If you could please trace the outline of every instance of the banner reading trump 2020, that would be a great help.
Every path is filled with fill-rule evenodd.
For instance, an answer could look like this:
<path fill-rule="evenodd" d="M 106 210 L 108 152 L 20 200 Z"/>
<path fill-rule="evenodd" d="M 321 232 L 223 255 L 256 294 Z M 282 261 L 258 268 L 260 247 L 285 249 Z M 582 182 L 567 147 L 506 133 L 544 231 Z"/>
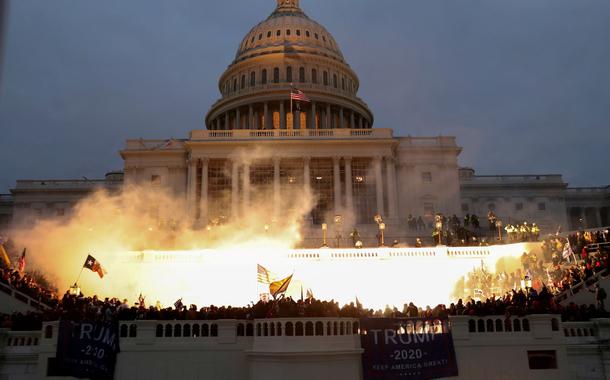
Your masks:
<path fill-rule="evenodd" d="M 452 337 L 447 319 L 391 318 L 367 318 L 361 320 L 361 343 L 364 350 L 362 363 L 364 380 L 414 380 L 458 376 L 458 371 L 454 346 Z"/>
<path fill-rule="evenodd" d="M 120 350 L 119 345 L 118 323 L 111 323 L 84 321 L 72 321 L 62 320 L 60 323 L 56 357 L 58 374 L 64 376 L 73 376 L 79 378 L 88 378 L 97 380 L 113 379 L 116 361 L 116 357 Z"/>

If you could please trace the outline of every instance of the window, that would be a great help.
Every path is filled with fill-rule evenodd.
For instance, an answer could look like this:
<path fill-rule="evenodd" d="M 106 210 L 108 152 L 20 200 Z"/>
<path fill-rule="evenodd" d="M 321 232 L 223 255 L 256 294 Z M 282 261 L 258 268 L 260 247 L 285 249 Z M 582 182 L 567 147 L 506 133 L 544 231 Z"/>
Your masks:
<path fill-rule="evenodd" d="M 245 83 L 246 79 L 245 75 L 242 75 L 241 80 L 241 87 L 239 88 L 244 89 L 245 87 Z"/>
<path fill-rule="evenodd" d="M 296 35 L 299 36 L 301 36 L 301 32 L 300 29 L 297 29 L 296 31 Z"/>
<path fill-rule="evenodd" d="M 335 74 L 333 74 L 333 86 L 334 88 L 338 88 L 338 84 L 337 75 Z"/>
<path fill-rule="evenodd" d="M 267 38 L 270 38 L 272 34 L 272 32 L 270 31 L 268 31 L 267 36 Z"/>
<path fill-rule="evenodd" d="M 323 41 L 326 42 L 326 40 L 325 36 L 322 36 Z"/>
<path fill-rule="evenodd" d="M 263 84 L 267 84 L 267 70 L 265 69 L 262 70 L 261 83 Z"/>
<path fill-rule="evenodd" d="M 463 212 L 469 212 L 469 205 L 464 203 L 461 206 L 462 213 Z"/>
<path fill-rule="evenodd" d="M 310 33 L 311 32 L 307 31 L 305 33 L 307 38 L 308 37 L 309 38 L 310 37 Z"/>
<path fill-rule="evenodd" d="M 315 84 L 317 84 L 317 71 L 316 69 L 312 69 L 311 74 L 311 82 Z"/>
<path fill-rule="evenodd" d="M 275 83 L 279 83 L 279 68 L 274 68 L 274 75 L 273 82 Z"/>
<path fill-rule="evenodd" d="M 233 92 L 236 92 L 237 90 L 237 79 L 235 78 L 233 82 Z"/>
<path fill-rule="evenodd" d="M 422 181 L 425 183 L 432 183 L 432 173 L 430 172 L 422 172 Z"/>
<path fill-rule="evenodd" d="M 342 78 L 342 90 L 345 91 L 346 89 L 345 82 L 345 78 Z"/>
<path fill-rule="evenodd" d="M 299 72 L 299 82 L 304 83 L 305 81 L 305 69 L 304 67 L 300 67 Z"/>
<path fill-rule="evenodd" d="M 515 206 L 515 210 L 519 211 L 523 210 L 523 203 L 516 203 Z"/>
<path fill-rule="evenodd" d="M 290 66 L 289 65 L 286 69 L 286 80 L 287 82 L 291 82 L 293 81 L 292 74 L 292 67 Z"/>
<path fill-rule="evenodd" d="M 253 43 L 255 39 L 255 36 L 252 36 L 251 41 L 251 43 Z"/>
<path fill-rule="evenodd" d="M 251 72 L 250 77 L 250 87 L 254 87 L 256 83 L 256 79 L 255 72 Z"/>
<path fill-rule="evenodd" d="M 323 84 L 326 86 L 328 86 L 328 73 L 329 72 L 325 71 L 323 73 Z"/>
<path fill-rule="evenodd" d="M 435 213 L 434 208 L 434 204 L 432 203 L 424 203 L 424 215 L 427 216 L 433 216 Z"/>
<path fill-rule="evenodd" d="M 315 39 L 319 39 L 319 37 L 317 33 L 314 33 L 314 35 Z"/>
<path fill-rule="evenodd" d="M 291 30 L 289 29 L 286 30 L 286 35 L 289 36 L 291 35 Z"/>
<path fill-rule="evenodd" d="M 557 369 L 557 365 L 556 350 L 540 350 L 538 351 L 527 351 L 528 360 L 529 368 L 533 370 L 546 369 Z"/>
<path fill-rule="evenodd" d="M 545 211 L 546 209 L 546 203 L 542 202 L 538 203 L 538 210 L 541 211 Z"/>

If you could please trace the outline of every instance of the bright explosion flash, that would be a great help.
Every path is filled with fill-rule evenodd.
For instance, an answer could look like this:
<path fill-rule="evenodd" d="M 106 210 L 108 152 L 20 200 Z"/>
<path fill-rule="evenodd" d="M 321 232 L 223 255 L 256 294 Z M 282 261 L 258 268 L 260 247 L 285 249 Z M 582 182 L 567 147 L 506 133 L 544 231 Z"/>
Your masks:
<path fill-rule="evenodd" d="M 463 248 L 435 248 L 293 249 L 301 240 L 301 222 L 313 203 L 311 195 L 303 192 L 293 199 L 305 200 L 295 207 L 295 202 L 283 208 L 284 217 L 278 220 L 268 217 L 274 213 L 267 208 L 251 209 L 237 220 L 209 228 L 200 225 L 198 229 L 187 227 L 178 221 L 189 219 L 186 214 L 175 210 L 185 210 L 184 203 L 156 190 L 153 194 L 140 189 L 127 189 L 119 195 L 96 193 L 79 204 L 74 215 L 63 221 L 41 221 L 26 228 L 14 228 L 11 236 L 16 245 L 28 248 L 30 269 L 38 269 L 57 285 L 61 292 L 74 283 L 88 253 L 97 258 L 109 273 L 102 279 L 86 269 L 78 282 L 85 295 L 126 298 L 133 303 L 141 292 L 151 306 L 158 300 L 165 306 L 170 306 L 181 297 L 185 304 L 228 306 L 243 306 L 258 300 L 261 293 L 268 293 L 268 285 L 257 284 L 257 264 L 263 265 L 279 279 L 295 274 L 286 295 L 297 299 L 309 289 L 317 299 L 332 300 L 342 303 L 355 302 L 356 298 L 367 307 L 383 308 L 387 305 L 401 308 L 404 303 L 412 302 L 421 306 L 451 302 L 456 283 L 465 275 L 483 262 L 492 271 L 515 271 L 520 265 L 518 258 L 523 252 L 536 249 L 535 245 L 521 244 L 491 247 Z M 161 215 L 172 215 L 173 219 L 160 223 Z"/>

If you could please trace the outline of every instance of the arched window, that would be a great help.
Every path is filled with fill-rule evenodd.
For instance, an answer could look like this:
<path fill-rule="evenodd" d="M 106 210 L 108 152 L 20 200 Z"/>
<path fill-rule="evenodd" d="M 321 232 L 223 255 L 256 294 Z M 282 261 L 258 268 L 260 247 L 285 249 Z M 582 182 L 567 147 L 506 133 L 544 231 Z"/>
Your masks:
<path fill-rule="evenodd" d="M 280 75 L 279 68 L 275 67 L 277 68 L 274 68 L 274 72 L 273 81 L 275 83 L 279 83 L 279 79 Z"/>
<path fill-rule="evenodd" d="M 241 80 L 241 85 L 240 89 L 242 89 L 242 91 L 245 87 L 246 81 L 246 79 L 245 75 L 242 75 Z"/>
<path fill-rule="evenodd" d="M 165 337 L 171 337 L 172 335 L 172 325 L 170 324 L 166 324 L 165 327 Z"/>
<path fill-rule="evenodd" d="M 137 335 L 137 325 L 135 324 L 131 324 L 129 327 L 129 337 L 131 338 L 135 338 Z"/>
<path fill-rule="evenodd" d="M 306 321 L 305 328 L 305 336 L 313 336 L 314 334 L 314 327 L 313 322 L 309 322 L 311 321 L 307 322 Z"/>
<path fill-rule="evenodd" d="M 323 334 L 324 326 L 322 322 L 318 321 L 315 325 L 315 335 L 318 336 L 322 336 Z"/>
<path fill-rule="evenodd" d="M 306 37 L 310 38 L 308 37 L 310 37 L 310 32 L 308 31 L 305 32 Z"/>
<path fill-rule="evenodd" d="M 300 322 L 296 322 L 295 327 L 295 336 L 303 336 L 304 331 L 303 330 L 303 323 L 299 321 Z"/>
<path fill-rule="evenodd" d="M 156 329 L 156 337 L 162 337 L 163 335 L 163 325 L 159 324 L 157 324 Z"/>
<path fill-rule="evenodd" d="M 299 29 L 296 30 L 296 35 L 299 36 L 301 36 L 301 30 Z"/>
<path fill-rule="evenodd" d="M 493 332 L 494 330 L 494 325 L 493 320 L 489 319 L 486 322 L 486 331 L 489 332 Z"/>
<path fill-rule="evenodd" d="M 345 78 L 342 78 L 342 90 L 345 91 L 346 89 L 345 82 Z"/>
<path fill-rule="evenodd" d="M 245 328 L 243 323 L 239 323 L 237 326 L 237 336 L 243 337 L 244 335 L 245 337 Z"/>
<path fill-rule="evenodd" d="M 522 331 L 521 330 L 521 323 L 519 319 L 515 319 L 513 323 L 513 331 L 518 332 Z"/>
<path fill-rule="evenodd" d="M 202 327 L 201 336 L 204 337 L 208 337 L 209 335 L 209 325 L 207 324 L 203 324 Z"/>
<path fill-rule="evenodd" d="M 261 32 L 258 37 L 258 40 L 261 40 L 263 35 L 262 34 Z"/>
<path fill-rule="evenodd" d="M 292 67 L 290 66 L 289 65 L 286 69 L 286 82 L 292 83 L 291 82 L 293 81 L 292 74 Z"/>
<path fill-rule="evenodd" d="M 319 83 L 318 82 L 317 77 L 317 71 L 316 69 L 312 69 L 311 74 L 311 82 L 315 84 Z"/>
<path fill-rule="evenodd" d="M 182 335 L 182 328 L 181 324 L 176 324 L 174 327 L 174 337 L 181 337 Z"/>
<path fill-rule="evenodd" d="M 267 70 L 265 69 L 263 69 L 262 72 L 261 82 L 263 85 L 267 84 Z"/>
<path fill-rule="evenodd" d="M 277 336 L 282 336 L 282 327 L 280 322 L 277 322 L 276 326 Z"/>
<path fill-rule="evenodd" d="M 338 84 L 337 75 L 335 74 L 333 74 L 333 86 L 334 88 L 338 88 Z"/>
<path fill-rule="evenodd" d="M 328 73 L 329 72 L 325 71 L 323 73 L 323 84 L 324 86 L 328 86 Z"/>
<path fill-rule="evenodd" d="M 190 324 L 185 324 L 183 330 L 183 336 L 186 337 L 191 337 L 191 328 Z"/>
<path fill-rule="evenodd" d="M 481 319 L 480 318 L 477 322 L 477 332 L 485 332 L 485 325 L 483 320 Z"/>
<path fill-rule="evenodd" d="M 292 322 L 287 322 L 285 326 L 285 335 L 288 336 L 292 336 L 294 335 L 293 326 Z"/>
<path fill-rule="evenodd" d="M 192 330 L 193 337 L 199 337 L 200 335 L 200 325 L 198 324 L 194 324 Z"/>
<path fill-rule="evenodd" d="M 233 92 L 236 92 L 237 90 L 237 80 L 238 79 L 234 78 L 233 85 Z"/>
<path fill-rule="evenodd" d="M 272 32 L 270 31 L 268 31 L 267 36 L 267 38 L 270 38 L 272 34 Z"/>
<path fill-rule="evenodd" d="M 496 332 L 502 332 L 503 330 L 503 324 L 501 320 L 496 318 L 495 325 Z"/>
<path fill-rule="evenodd" d="M 304 83 L 305 81 L 305 69 L 304 67 L 300 67 L 299 70 L 299 81 L 300 83 Z"/>
<path fill-rule="evenodd" d="M 291 30 L 289 29 L 286 30 L 286 35 L 289 36 L 291 35 Z"/>
<path fill-rule="evenodd" d="M 276 36 L 278 36 L 278 38 L 281 34 L 281 30 L 277 30 L 276 32 Z"/>
<path fill-rule="evenodd" d="M 248 323 L 246 326 L 246 336 L 248 336 L 250 337 L 254 335 L 254 330 L 253 325 L 252 323 Z"/>
<path fill-rule="evenodd" d="M 250 77 L 250 87 L 254 87 L 256 83 L 256 77 L 255 72 L 251 72 Z"/>

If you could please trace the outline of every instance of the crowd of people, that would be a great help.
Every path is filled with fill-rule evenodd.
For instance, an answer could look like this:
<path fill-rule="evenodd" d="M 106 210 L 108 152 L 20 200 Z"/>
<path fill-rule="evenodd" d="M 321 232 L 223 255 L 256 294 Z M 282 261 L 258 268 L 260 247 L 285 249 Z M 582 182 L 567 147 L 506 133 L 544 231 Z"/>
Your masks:
<path fill-rule="evenodd" d="M 49 306 L 55 306 L 57 303 L 57 299 L 55 295 L 56 292 L 48 287 L 41 285 L 39 281 L 36 281 L 32 275 L 27 273 L 23 273 L 18 270 L 12 270 L 9 268 L 0 267 L 0 282 L 15 290 L 28 296 L 36 301 Z M 4 289 L 0 287 L 0 291 Z"/>

